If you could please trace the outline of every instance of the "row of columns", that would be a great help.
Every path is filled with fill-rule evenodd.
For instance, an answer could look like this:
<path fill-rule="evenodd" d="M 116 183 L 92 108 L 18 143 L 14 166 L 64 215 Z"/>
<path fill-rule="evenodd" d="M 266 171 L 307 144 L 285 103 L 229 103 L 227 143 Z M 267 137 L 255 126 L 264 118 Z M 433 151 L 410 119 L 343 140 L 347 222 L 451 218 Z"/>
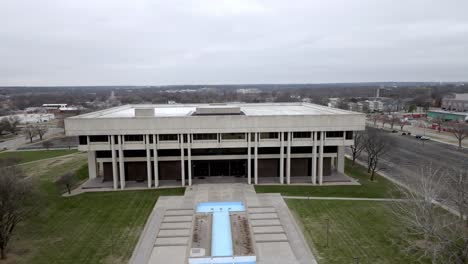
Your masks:
<path fill-rule="evenodd" d="M 110 136 L 112 159 L 113 188 L 118 190 L 119 184 L 121 189 L 125 189 L 125 173 L 123 148 L 124 142 L 124 135 L 118 135 L 116 136 Z M 317 184 L 321 185 L 323 182 L 323 166 L 324 144 L 325 132 L 313 132 L 312 143 L 312 159 L 311 180 L 312 184 Z M 291 162 L 292 132 L 280 132 L 280 161 L 279 165 L 280 169 L 279 181 L 283 185 L 286 177 L 286 183 L 291 184 Z M 157 142 L 156 135 L 145 135 L 145 145 L 147 161 L 147 180 L 148 188 L 153 187 L 151 167 L 151 162 L 153 162 L 154 186 L 159 187 Z M 254 168 L 253 183 L 258 185 L 258 162 L 259 132 L 254 132 L 254 141 L 252 142 L 250 133 L 246 133 L 248 150 L 247 157 L 247 178 L 248 184 L 252 184 L 251 166 L 252 155 L 251 151 L 253 142 L 254 154 L 253 152 Z M 187 149 L 188 173 L 188 185 L 192 186 L 191 153 L 192 134 L 186 134 L 188 141 L 184 143 L 184 134 L 179 134 L 181 177 L 181 182 L 182 186 L 186 186 L 185 177 L 185 153 L 184 149 Z M 96 172 L 95 151 L 89 151 L 88 160 L 90 177 L 96 177 Z M 344 147 L 339 145 L 338 150 L 337 168 L 338 172 L 344 173 Z M 286 176 L 284 169 L 285 153 L 283 153 L 286 145 Z M 153 161 L 151 161 L 151 148 L 153 151 Z M 318 140 L 318 133 L 320 133 L 320 140 Z M 118 164 L 116 155 L 118 150 Z M 150 143 L 150 137 L 152 137 L 152 143 Z M 287 140 L 284 139 L 287 134 Z"/>

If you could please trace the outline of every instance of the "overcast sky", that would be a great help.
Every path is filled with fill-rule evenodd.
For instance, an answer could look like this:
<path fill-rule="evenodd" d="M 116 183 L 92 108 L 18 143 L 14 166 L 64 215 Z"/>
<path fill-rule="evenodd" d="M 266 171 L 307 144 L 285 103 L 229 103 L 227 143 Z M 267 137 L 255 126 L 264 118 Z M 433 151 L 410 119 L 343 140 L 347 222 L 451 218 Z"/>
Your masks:
<path fill-rule="evenodd" d="M 152 85 L 175 84 L 270 83 L 300 83 L 390 81 L 468 81 L 468 0 L 223 0 L 0 0 L 0 85 Z"/>

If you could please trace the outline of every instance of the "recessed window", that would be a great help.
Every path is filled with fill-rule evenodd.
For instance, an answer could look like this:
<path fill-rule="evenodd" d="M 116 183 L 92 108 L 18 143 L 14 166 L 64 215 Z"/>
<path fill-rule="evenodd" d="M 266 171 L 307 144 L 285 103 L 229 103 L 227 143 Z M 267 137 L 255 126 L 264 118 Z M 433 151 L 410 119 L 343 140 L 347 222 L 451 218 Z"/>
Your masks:
<path fill-rule="evenodd" d="M 143 141 L 143 135 L 124 135 L 124 140 L 127 142 L 139 142 Z"/>
<path fill-rule="evenodd" d="M 326 137 L 329 138 L 342 138 L 344 134 L 344 132 L 342 131 L 330 131 L 326 132 Z"/>
<path fill-rule="evenodd" d="M 79 144 L 82 145 L 87 145 L 87 136 L 79 136 Z"/>
<path fill-rule="evenodd" d="M 215 133 L 206 133 L 202 134 L 193 134 L 193 140 L 217 140 L 217 134 Z"/>
<path fill-rule="evenodd" d="M 108 142 L 108 136 L 106 135 L 97 135 L 95 136 L 90 136 L 89 138 L 90 142 Z"/>
<path fill-rule="evenodd" d="M 223 133 L 222 135 L 222 139 L 225 140 L 241 140 L 245 139 L 245 133 Z"/>
<path fill-rule="evenodd" d="M 346 137 L 344 137 L 348 140 L 354 139 L 353 138 L 353 131 L 346 131 Z"/>
<path fill-rule="evenodd" d="M 178 135 L 176 134 L 162 134 L 160 135 L 159 136 L 159 140 L 162 141 L 178 141 Z"/>
<path fill-rule="evenodd" d="M 264 133 L 260 133 L 260 138 L 263 139 L 278 139 L 279 136 L 278 132 L 262 132 Z"/>
<path fill-rule="evenodd" d="M 293 138 L 311 138 L 311 132 L 293 132 Z"/>

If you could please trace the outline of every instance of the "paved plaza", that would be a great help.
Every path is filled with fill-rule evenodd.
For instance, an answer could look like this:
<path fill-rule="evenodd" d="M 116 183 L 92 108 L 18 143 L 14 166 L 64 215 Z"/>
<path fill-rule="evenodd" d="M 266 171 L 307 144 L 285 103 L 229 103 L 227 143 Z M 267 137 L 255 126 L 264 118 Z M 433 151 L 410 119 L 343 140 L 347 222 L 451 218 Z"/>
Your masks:
<path fill-rule="evenodd" d="M 146 263 L 151 264 L 162 263 L 185 264 L 188 259 L 192 226 L 195 210 L 195 205 L 200 202 L 243 201 L 246 205 L 257 257 L 257 264 L 315 264 L 316 261 L 300 230 L 283 199 L 279 194 L 256 194 L 253 186 L 241 183 L 231 184 L 201 184 L 187 188 L 184 196 L 180 197 L 174 196 L 160 196 L 149 218 L 129 263 Z"/>

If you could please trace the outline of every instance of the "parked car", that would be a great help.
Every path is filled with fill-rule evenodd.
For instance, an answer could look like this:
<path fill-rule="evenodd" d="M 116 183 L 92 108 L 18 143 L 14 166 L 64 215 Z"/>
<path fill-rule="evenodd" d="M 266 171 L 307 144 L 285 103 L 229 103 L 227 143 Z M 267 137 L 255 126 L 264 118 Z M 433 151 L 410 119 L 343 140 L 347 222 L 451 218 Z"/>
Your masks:
<path fill-rule="evenodd" d="M 402 132 L 401 135 L 406 136 L 407 134 L 408 133 Z"/>
<path fill-rule="evenodd" d="M 430 137 L 425 136 L 423 136 L 419 138 L 421 139 L 419 140 L 430 140 Z"/>
<path fill-rule="evenodd" d="M 421 139 L 422 135 L 415 135 L 416 140 L 417 139 Z"/>
<path fill-rule="evenodd" d="M 392 133 L 397 133 L 399 131 L 395 130 L 392 130 Z"/>

